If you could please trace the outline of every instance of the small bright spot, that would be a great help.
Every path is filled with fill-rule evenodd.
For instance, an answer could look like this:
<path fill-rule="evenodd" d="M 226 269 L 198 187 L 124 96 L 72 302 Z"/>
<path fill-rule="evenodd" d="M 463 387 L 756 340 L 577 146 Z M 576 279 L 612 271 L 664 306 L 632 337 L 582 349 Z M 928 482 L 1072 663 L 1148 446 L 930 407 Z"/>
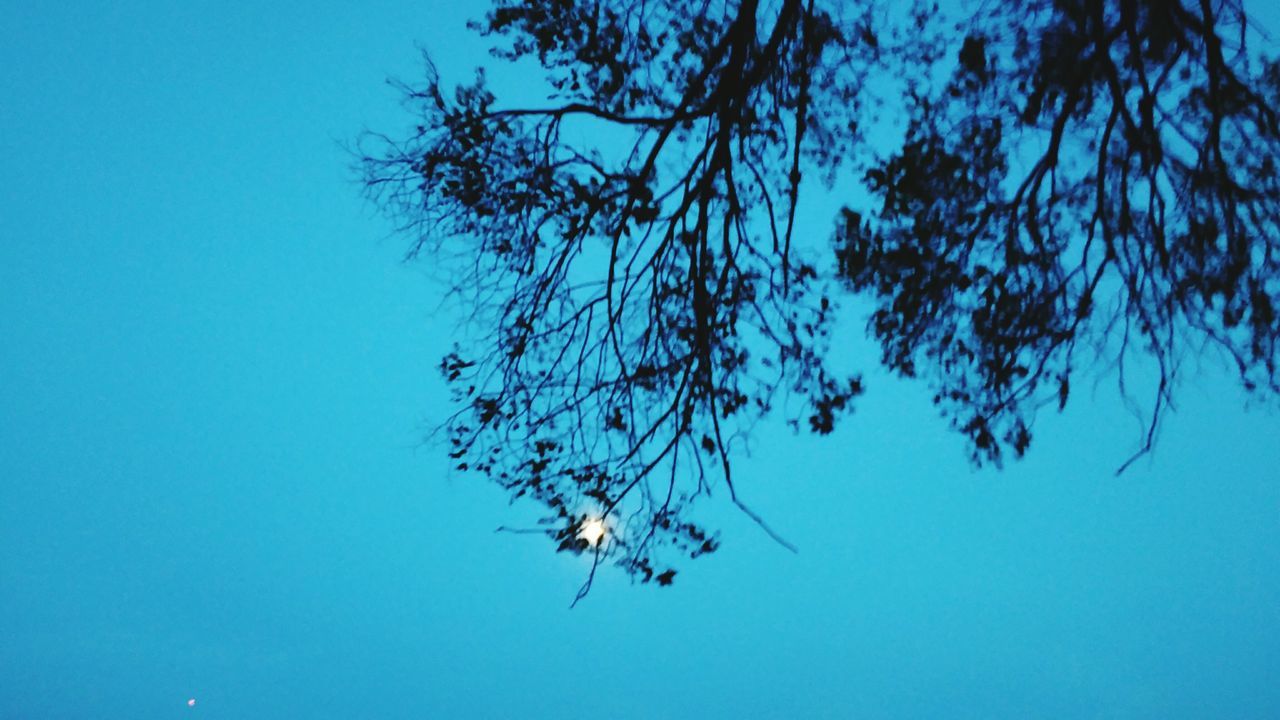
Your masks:
<path fill-rule="evenodd" d="M 187 705 L 190 707 L 194 707 L 196 705 L 196 701 L 193 697 L 187 701 Z"/>
<path fill-rule="evenodd" d="M 607 532 L 604 522 L 598 518 L 593 518 L 584 522 L 579 533 L 579 537 L 586 540 L 589 545 L 596 546 L 601 540 Z"/>

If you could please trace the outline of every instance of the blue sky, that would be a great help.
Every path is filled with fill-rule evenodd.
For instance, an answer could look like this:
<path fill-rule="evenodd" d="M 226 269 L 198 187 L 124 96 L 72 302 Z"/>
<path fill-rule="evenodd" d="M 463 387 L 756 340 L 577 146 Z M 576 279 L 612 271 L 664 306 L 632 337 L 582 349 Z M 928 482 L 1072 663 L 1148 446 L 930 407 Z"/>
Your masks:
<path fill-rule="evenodd" d="M 485 49 L 462 25 L 484 5 L 383 2 L 276 5 L 129 2 L 9 4 L 0 23 L 0 548 L 0 718 L 180 718 L 903 717 L 1273 717 L 1280 713 L 1280 422 L 1275 408 L 1251 407 L 1220 367 L 1189 368 L 1155 454 L 1116 479 L 1112 472 L 1132 451 L 1139 429 L 1106 380 L 1077 392 L 1065 415 L 1040 417 L 1032 456 L 1001 471 L 969 469 L 961 440 L 936 417 L 925 388 L 893 380 L 867 366 L 868 346 L 851 333 L 839 360 L 868 370 L 869 392 L 837 435 L 820 440 L 767 428 L 736 469 L 747 500 L 801 550 L 790 555 L 727 506 L 708 513 L 724 530 L 721 552 L 683 567 L 674 587 L 657 591 L 606 572 L 586 602 L 567 610 L 585 571 L 584 559 L 552 554 L 543 540 L 492 532 L 528 515 L 476 478 L 447 475 L 443 457 L 419 439 L 448 406 L 435 367 L 453 328 L 424 267 L 399 263 L 405 245 L 360 197 L 341 146 L 362 128 L 395 129 L 408 123 L 384 78 L 416 76 L 419 46 L 432 50 L 444 76 L 465 80 Z"/>

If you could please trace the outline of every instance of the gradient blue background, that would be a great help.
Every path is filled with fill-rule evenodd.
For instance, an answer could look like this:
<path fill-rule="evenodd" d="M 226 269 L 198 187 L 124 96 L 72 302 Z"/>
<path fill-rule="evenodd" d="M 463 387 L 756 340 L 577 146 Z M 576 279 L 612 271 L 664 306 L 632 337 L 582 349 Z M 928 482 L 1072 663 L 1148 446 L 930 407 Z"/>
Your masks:
<path fill-rule="evenodd" d="M 1261 406 L 1244 413 L 1242 393 L 1214 362 L 1187 371 L 1177 412 L 1168 416 L 1156 454 L 1117 479 L 1111 473 L 1132 452 L 1140 427 L 1115 398 L 1113 378 L 1078 390 L 1066 414 L 1041 417 L 1031 457 L 1000 472 L 969 469 L 961 440 L 937 418 L 924 387 L 882 377 L 855 331 L 837 361 L 869 370 L 870 391 L 837 435 L 820 441 L 768 428 L 737 468 L 747 500 L 802 550 L 792 556 L 727 507 L 706 516 L 725 528 L 722 552 L 683 567 L 674 587 L 657 591 L 606 572 L 587 601 L 567 610 L 585 570 L 584 559 L 552 554 L 544 540 L 492 532 L 529 516 L 475 477 L 448 477 L 442 455 L 418 440 L 447 407 L 435 366 L 452 329 L 426 267 L 398 264 L 405 243 L 359 197 L 341 143 L 366 126 L 387 131 L 409 123 L 383 78 L 417 76 L 417 44 L 432 50 L 446 78 L 466 79 L 486 47 L 462 26 L 485 7 L 441 2 L 167 3 L 123 0 L 109 3 L 4 3 L 0 34 L 0 719 L 163 718 L 427 718 L 1278 717 L 1280 706 L 1280 414 Z M 830 203 L 811 206 L 813 234 L 825 239 Z M 498 85 L 527 84 L 519 70 L 496 74 Z"/>

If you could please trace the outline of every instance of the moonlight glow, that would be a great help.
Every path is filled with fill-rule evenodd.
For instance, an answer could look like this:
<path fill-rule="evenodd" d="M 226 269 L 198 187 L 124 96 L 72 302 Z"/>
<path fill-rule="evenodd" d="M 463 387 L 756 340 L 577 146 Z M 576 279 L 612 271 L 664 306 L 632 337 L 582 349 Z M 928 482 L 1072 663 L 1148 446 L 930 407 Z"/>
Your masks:
<path fill-rule="evenodd" d="M 607 531 L 603 521 L 598 518 L 591 518 L 584 522 L 579 532 L 579 537 L 586 540 L 589 545 L 596 546 L 602 539 L 605 535 Z"/>

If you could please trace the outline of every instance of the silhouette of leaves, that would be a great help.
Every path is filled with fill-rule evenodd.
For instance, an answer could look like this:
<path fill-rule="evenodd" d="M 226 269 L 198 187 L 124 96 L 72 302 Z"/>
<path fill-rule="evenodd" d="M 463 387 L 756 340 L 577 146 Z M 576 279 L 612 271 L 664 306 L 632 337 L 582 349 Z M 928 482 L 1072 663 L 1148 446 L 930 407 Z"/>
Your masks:
<path fill-rule="evenodd" d="M 450 459 L 545 507 L 544 533 L 563 551 L 612 561 L 641 581 L 669 585 L 676 572 L 655 560 L 662 547 L 697 557 L 719 546 L 714 534 L 689 520 L 696 502 L 717 486 L 779 542 L 790 547 L 741 501 L 732 473 L 732 449 L 762 418 L 779 409 L 791 426 L 829 434 L 863 389 L 860 377 L 837 377 L 825 364 L 835 306 L 823 267 L 795 237 L 801 191 L 857 170 L 876 207 L 844 209 L 834 228 L 835 280 L 875 303 L 868 326 L 889 369 L 931 383 L 937 404 L 983 463 L 1028 451 L 1036 408 L 1067 405 L 1076 368 L 1118 365 L 1125 393 L 1125 359 L 1148 354 L 1159 369 L 1147 449 L 1185 353 L 1209 345 L 1227 353 L 1248 388 L 1275 394 L 1280 264 L 1276 169 L 1280 67 L 1249 51 L 1244 11 L 1236 0 L 1036 0 L 990 8 L 949 33 L 926 2 L 917 4 L 895 26 L 875 0 L 688 3 L 671 0 L 556 0 L 539 4 L 499 0 L 474 29 L 492 39 L 498 59 L 537 61 L 551 90 L 544 106 L 507 106 L 490 91 L 485 75 L 448 90 L 428 60 L 424 82 L 403 89 L 417 129 L 406 138 L 367 136 L 361 163 L 368 192 L 414 241 L 409 254 L 450 269 L 453 294 L 470 313 L 458 346 L 440 364 L 458 409 L 444 424 Z M 897 79 L 905 104 L 906 135 L 896 147 L 872 147 L 862 132 L 885 107 L 879 89 Z M 579 535 L 588 516 L 609 521 L 609 536 L 594 547 Z"/>
<path fill-rule="evenodd" d="M 841 271 L 852 288 L 878 298 L 872 324 L 888 366 L 909 377 L 926 372 L 938 389 L 935 400 L 972 441 L 975 459 L 999 461 L 1006 446 L 1020 456 L 1028 447 L 1034 410 L 1048 401 L 1066 407 L 1071 373 L 1079 366 L 1117 366 L 1124 389 L 1126 359 L 1137 353 L 1154 357 L 1159 373 L 1144 451 L 1151 447 L 1161 410 L 1170 403 L 1179 361 L 1188 350 L 1215 345 L 1233 359 L 1246 388 L 1277 391 L 1276 358 L 1280 191 L 1274 171 L 1280 140 L 1275 109 L 1277 66 L 1260 62 L 1245 47 L 1247 19 L 1239 3 L 1060 0 L 1012 4 L 972 20 L 949 83 L 936 97 L 915 96 L 904 146 L 866 174 L 867 183 L 883 203 L 873 223 L 847 210 L 835 238 Z"/>

